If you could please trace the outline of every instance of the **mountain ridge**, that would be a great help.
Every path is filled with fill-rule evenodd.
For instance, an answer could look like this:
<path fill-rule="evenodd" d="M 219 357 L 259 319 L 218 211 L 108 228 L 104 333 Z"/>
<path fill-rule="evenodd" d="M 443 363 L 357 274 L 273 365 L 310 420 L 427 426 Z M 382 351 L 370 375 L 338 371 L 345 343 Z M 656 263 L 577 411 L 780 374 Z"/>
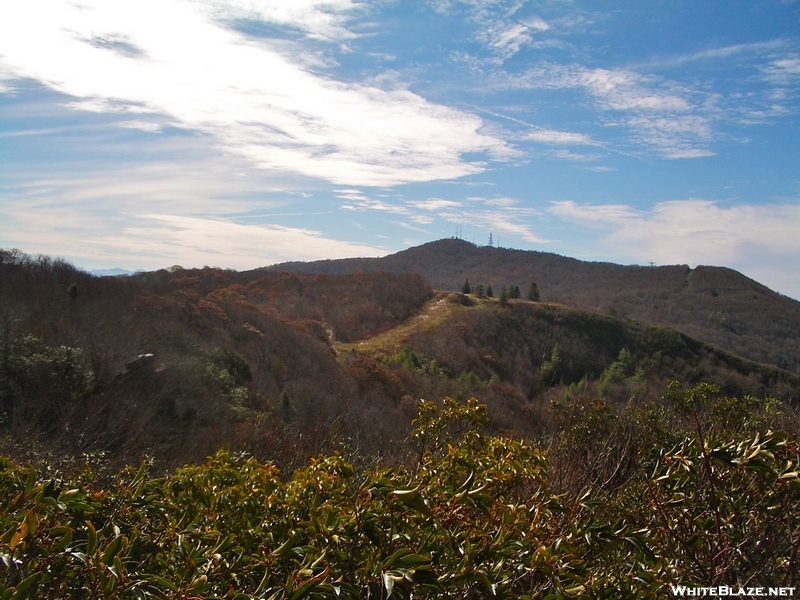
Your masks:
<path fill-rule="evenodd" d="M 552 302 L 494 298 L 433 289 L 420 273 L 293 274 L 285 271 L 170 268 L 126 277 L 94 277 L 61 260 L 0 251 L 0 452 L 24 457 L 41 451 L 70 458 L 98 452 L 119 464 L 133 464 L 149 453 L 166 466 L 201 460 L 221 446 L 252 453 L 290 467 L 336 444 L 355 447 L 366 456 L 390 454 L 409 429 L 419 398 L 478 398 L 490 408 L 494 427 L 518 435 L 537 436 L 553 422 L 549 403 L 587 396 L 615 403 L 659 403 L 669 382 L 717 384 L 730 397 L 776 398 L 792 411 L 800 394 L 800 374 L 757 363 L 667 327 L 650 325 L 617 315 Z M 725 278 L 741 281 L 733 274 L 721 271 L 717 299 L 726 297 Z M 687 289 L 706 285 L 698 278 L 690 278 Z"/>
<path fill-rule="evenodd" d="M 472 284 L 491 284 L 497 295 L 502 286 L 518 286 L 524 291 L 535 280 L 543 300 L 628 318 L 652 325 L 667 326 L 748 359 L 800 373 L 800 302 L 778 293 L 730 268 L 713 266 L 698 266 L 692 269 L 688 265 L 646 266 L 627 266 L 606 262 L 589 262 L 545 252 L 478 246 L 462 240 L 452 238 L 431 242 L 379 258 L 359 258 L 275 264 L 264 269 L 272 271 L 338 274 L 358 272 L 417 273 L 423 275 L 435 289 L 459 290 L 467 280 Z"/>

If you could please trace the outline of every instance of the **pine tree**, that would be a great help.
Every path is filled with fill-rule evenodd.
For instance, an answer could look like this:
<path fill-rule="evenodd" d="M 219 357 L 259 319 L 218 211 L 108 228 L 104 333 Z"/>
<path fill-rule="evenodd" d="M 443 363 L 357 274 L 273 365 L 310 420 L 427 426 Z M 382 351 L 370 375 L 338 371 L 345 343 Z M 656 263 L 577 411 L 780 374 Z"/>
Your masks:
<path fill-rule="evenodd" d="M 281 394 L 280 400 L 281 404 L 281 415 L 284 423 L 288 424 L 294 421 L 294 410 L 290 399 L 285 389 Z"/>
<path fill-rule="evenodd" d="M 486 292 L 486 296 L 490 298 L 493 298 L 493 291 L 491 287 L 491 283 L 487 284 Z"/>
<path fill-rule="evenodd" d="M 528 292 L 527 299 L 534 302 L 538 302 L 540 300 L 540 296 L 537 284 L 534 282 L 532 282 Z"/>
<path fill-rule="evenodd" d="M 502 289 L 501 294 L 499 299 L 501 307 L 505 307 L 508 303 L 508 296 L 507 291 L 505 285 L 504 285 Z"/>
<path fill-rule="evenodd" d="M 462 293 L 466 294 L 470 294 L 471 292 L 471 288 L 468 279 L 466 279 L 465 283 L 462 287 Z"/>

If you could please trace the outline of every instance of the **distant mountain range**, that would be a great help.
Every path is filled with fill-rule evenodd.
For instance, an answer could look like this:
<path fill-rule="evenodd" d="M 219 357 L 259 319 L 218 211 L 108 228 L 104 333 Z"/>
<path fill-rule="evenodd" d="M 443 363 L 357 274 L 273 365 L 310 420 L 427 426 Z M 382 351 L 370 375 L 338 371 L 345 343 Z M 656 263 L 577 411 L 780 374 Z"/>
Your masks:
<path fill-rule="evenodd" d="M 550 253 L 481 246 L 458 239 L 443 239 L 380 258 L 363 258 L 283 263 L 267 268 L 273 271 L 338 274 L 359 272 L 420 273 L 438 290 L 460 290 L 467 280 L 473 285 L 491 285 L 497 296 L 503 287 L 519 286 L 525 294 L 532 282 L 536 282 L 541 295 L 541 300 L 626 318 L 653 325 L 666 326 L 743 357 L 800 374 L 800 302 L 775 292 L 734 270 L 722 267 L 701 266 L 692 269 L 685 265 L 646 267 L 582 261 Z"/>
<path fill-rule="evenodd" d="M 114 276 L 128 276 L 138 272 L 143 272 L 140 270 L 136 271 L 132 271 L 120 268 L 113 268 L 109 269 L 99 269 L 89 270 L 88 272 L 92 275 L 99 277 Z"/>

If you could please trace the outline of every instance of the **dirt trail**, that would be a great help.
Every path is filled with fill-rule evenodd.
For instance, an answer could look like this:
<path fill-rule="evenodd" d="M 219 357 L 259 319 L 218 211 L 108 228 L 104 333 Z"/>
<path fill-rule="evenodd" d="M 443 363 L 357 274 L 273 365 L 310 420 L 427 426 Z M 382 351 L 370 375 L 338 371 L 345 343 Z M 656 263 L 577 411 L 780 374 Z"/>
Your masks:
<path fill-rule="evenodd" d="M 359 353 L 387 355 L 396 353 L 415 332 L 437 326 L 457 311 L 464 310 L 470 308 L 459 303 L 448 300 L 452 293 L 448 292 L 437 292 L 434 298 L 426 303 L 421 312 L 389 330 L 377 334 L 369 338 L 350 343 L 335 342 L 333 346 L 336 353 L 340 355 L 354 351 Z"/>

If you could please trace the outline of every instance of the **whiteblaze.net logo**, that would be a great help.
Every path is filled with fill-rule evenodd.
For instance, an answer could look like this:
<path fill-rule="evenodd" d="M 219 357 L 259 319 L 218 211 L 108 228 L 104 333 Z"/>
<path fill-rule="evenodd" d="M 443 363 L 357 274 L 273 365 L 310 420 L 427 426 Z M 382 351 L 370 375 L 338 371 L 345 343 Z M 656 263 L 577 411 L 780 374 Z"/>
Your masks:
<path fill-rule="evenodd" d="M 733 587 L 727 586 L 705 587 L 670 586 L 671 591 L 673 596 L 682 597 L 795 597 L 795 587 Z"/>

